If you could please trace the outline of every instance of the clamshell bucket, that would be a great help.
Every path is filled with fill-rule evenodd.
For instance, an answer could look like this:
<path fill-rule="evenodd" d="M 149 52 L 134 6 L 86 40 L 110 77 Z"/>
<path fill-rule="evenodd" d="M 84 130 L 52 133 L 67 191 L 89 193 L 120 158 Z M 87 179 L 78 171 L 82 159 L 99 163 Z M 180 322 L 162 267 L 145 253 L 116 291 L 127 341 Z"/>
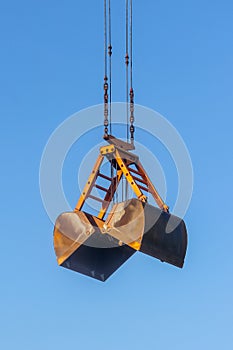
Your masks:
<path fill-rule="evenodd" d="M 99 280 L 104 281 L 111 275 L 125 262 L 135 253 L 135 250 L 126 245 L 119 246 L 119 240 L 107 234 L 102 234 L 104 221 L 83 212 L 67 212 L 61 214 L 56 221 L 54 229 L 54 247 L 57 259 L 59 265 Z"/>
<path fill-rule="evenodd" d="M 187 246 L 187 233 L 184 221 L 177 217 L 159 209 L 146 203 L 143 203 L 137 199 L 132 199 L 115 205 L 112 214 L 107 218 L 106 223 L 108 227 L 108 233 L 112 236 L 126 244 L 141 252 L 178 267 L 183 267 Z"/>
<path fill-rule="evenodd" d="M 181 268 L 184 263 L 187 245 L 187 234 L 185 224 L 183 220 L 169 213 L 169 208 L 159 195 L 141 163 L 138 156 L 130 152 L 135 147 L 123 141 L 110 136 L 108 140 L 110 146 L 100 147 L 100 153 L 73 212 L 67 212 L 60 215 L 56 221 L 54 229 L 54 246 L 57 259 L 59 265 L 99 280 L 104 281 L 110 276 L 137 251 L 144 253 L 160 260 Z M 110 203 L 114 203 L 120 183 L 124 178 L 136 197 L 116 204 L 110 210 Z M 93 200 L 100 205 L 97 217 L 88 214 L 84 210 L 87 198 Z M 111 164 L 111 178 L 102 172 L 101 166 L 105 157 Z M 152 196 L 158 207 L 151 206 L 147 202 L 149 192 Z"/>

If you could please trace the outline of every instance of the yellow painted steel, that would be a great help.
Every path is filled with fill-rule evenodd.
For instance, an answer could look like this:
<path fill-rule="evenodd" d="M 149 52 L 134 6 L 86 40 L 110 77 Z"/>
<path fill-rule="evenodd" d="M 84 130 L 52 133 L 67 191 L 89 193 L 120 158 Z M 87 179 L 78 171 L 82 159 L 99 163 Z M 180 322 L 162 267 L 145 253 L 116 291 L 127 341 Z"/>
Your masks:
<path fill-rule="evenodd" d="M 115 147 L 113 145 L 109 145 L 107 146 L 101 147 L 100 150 L 101 155 L 104 155 L 112 153 L 115 151 Z"/>
<path fill-rule="evenodd" d="M 83 191 L 75 208 L 74 211 L 80 211 L 82 208 L 86 199 L 90 193 L 94 185 L 96 178 L 97 178 L 99 169 L 103 161 L 104 157 L 105 156 L 99 155 L 92 171 L 85 186 Z"/>
<path fill-rule="evenodd" d="M 117 149 L 115 153 L 116 157 L 116 160 L 125 177 L 129 183 L 134 192 L 138 198 L 140 200 L 143 202 L 147 202 L 147 198 L 142 192 L 135 182 L 130 172 L 122 158 L 118 150 Z"/>
<path fill-rule="evenodd" d="M 128 243 L 128 247 L 129 246 L 135 250 L 138 250 L 136 251 L 140 250 L 141 245 L 141 241 L 137 242 L 139 241 L 135 241 L 131 243 Z"/>

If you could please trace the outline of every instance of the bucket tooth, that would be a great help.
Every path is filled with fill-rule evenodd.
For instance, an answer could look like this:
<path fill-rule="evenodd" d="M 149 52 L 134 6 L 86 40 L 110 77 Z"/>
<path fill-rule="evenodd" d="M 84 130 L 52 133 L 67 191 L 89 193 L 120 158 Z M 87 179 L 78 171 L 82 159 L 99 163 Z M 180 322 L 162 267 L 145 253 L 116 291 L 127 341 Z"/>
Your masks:
<path fill-rule="evenodd" d="M 55 224 L 54 233 L 54 247 L 57 257 L 58 264 L 64 267 L 94 278 L 99 280 L 104 281 L 111 275 L 125 262 L 135 253 L 135 250 L 126 245 L 120 246 L 120 242 L 113 237 L 107 234 L 103 234 L 102 230 L 104 223 L 103 221 L 91 215 L 81 212 L 75 211 L 77 212 L 62 213 L 58 218 Z"/>

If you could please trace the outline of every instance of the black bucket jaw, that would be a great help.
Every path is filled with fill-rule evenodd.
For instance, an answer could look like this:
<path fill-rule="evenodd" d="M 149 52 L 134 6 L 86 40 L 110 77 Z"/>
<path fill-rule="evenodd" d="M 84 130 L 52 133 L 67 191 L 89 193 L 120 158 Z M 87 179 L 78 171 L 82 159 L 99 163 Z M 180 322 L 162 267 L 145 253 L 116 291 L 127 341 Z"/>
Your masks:
<path fill-rule="evenodd" d="M 160 209 L 135 199 L 133 199 L 117 204 L 114 208 L 113 213 L 110 218 L 106 220 L 108 227 L 108 233 L 114 237 L 122 241 L 126 244 L 141 252 L 178 267 L 183 267 L 187 246 L 187 233 L 185 224 L 183 220 Z"/>

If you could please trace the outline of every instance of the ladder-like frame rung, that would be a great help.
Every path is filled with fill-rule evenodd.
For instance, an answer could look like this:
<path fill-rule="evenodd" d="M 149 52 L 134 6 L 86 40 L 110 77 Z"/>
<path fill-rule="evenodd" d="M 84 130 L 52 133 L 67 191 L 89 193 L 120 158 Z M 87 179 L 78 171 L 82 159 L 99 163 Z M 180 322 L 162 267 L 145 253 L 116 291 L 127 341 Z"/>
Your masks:
<path fill-rule="evenodd" d="M 140 176 L 142 176 L 142 173 L 138 171 L 133 169 L 128 166 L 128 169 L 129 171 L 134 173 Z"/>
<path fill-rule="evenodd" d="M 138 184 L 137 186 L 141 189 L 147 192 L 149 192 L 149 189 Z"/>
<path fill-rule="evenodd" d="M 96 187 L 98 189 L 103 190 L 101 191 L 107 192 L 110 190 L 108 189 L 107 189 L 99 185 L 95 184 L 94 187 Z"/>
<path fill-rule="evenodd" d="M 116 175 L 111 183 L 104 199 L 104 201 L 101 209 L 98 215 L 98 218 L 103 219 L 113 198 L 123 174 L 122 170 L 118 170 Z"/>
<path fill-rule="evenodd" d="M 113 181 L 111 180 L 113 179 L 101 173 L 98 173 L 98 177 L 99 176 L 109 181 Z"/>
<path fill-rule="evenodd" d="M 148 185 L 148 183 L 146 181 L 135 176 L 132 176 L 134 180 L 142 183 L 146 185 Z"/>
<path fill-rule="evenodd" d="M 90 198 L 99 202 L 103 203 L 104 201 L 104 200 L 96 197 L 92 195 L 89 195 L 88 198 Z"/>

